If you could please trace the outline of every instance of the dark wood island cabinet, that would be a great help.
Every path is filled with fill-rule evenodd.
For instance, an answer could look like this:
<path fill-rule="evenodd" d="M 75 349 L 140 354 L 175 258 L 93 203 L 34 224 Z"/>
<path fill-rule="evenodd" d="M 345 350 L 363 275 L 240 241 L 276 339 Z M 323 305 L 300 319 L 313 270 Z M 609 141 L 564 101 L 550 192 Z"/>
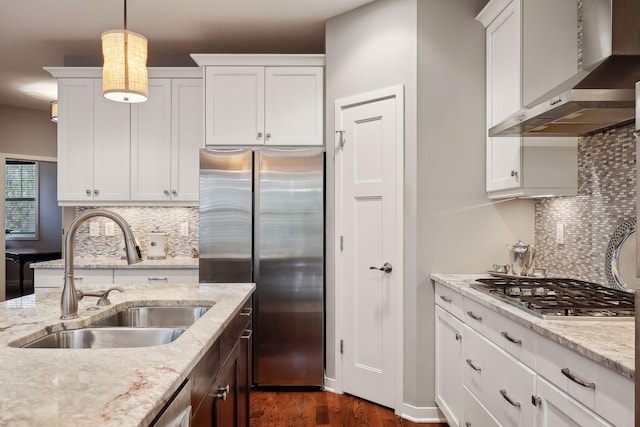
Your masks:
<path fill-rule="evenodd" d="M 247 427 L 249 423 L 249 392 L 251 384 L 251 355 L 252 317 L 253 306 L 251 298 L 243 306 L 189 376 L 193 384 L 191 402 L 193 413 L 191 420 L 191 427 Z"/>

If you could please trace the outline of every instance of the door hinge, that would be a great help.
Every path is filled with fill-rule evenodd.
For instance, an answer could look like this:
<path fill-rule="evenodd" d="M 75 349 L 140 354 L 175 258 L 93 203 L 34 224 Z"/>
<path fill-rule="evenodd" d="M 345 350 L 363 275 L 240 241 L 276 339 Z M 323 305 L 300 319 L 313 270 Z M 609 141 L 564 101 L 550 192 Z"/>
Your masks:
<path fill-rule="evenodd" d="M 340 236 L 340 248 L 341 252 L 343 250 L 344 236 Z"/>
<path fill-rule="evenodd" d="M 341 338 L 340 343 L 340 354 L 343 354 L 344 346 L 344 342 Z"/>

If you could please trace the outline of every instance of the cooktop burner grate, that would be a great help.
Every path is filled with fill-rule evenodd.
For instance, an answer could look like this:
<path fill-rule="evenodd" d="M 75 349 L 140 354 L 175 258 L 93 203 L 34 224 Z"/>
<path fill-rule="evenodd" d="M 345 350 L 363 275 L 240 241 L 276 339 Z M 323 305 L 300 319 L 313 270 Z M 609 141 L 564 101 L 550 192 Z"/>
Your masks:
<path fill-rule="evenodd" d="M 552 279 L 542 278 L 525 278 L 519 279 L 503 278 L 477 279 L 478 284 L 471 284 L 473 288 L 489 294 L 543 318 L 560 316 L 583 317 L 629 317 L 634 316 L 634 299 L 632 293 L 589 282 L 573 279 L 556 278 Z"/>

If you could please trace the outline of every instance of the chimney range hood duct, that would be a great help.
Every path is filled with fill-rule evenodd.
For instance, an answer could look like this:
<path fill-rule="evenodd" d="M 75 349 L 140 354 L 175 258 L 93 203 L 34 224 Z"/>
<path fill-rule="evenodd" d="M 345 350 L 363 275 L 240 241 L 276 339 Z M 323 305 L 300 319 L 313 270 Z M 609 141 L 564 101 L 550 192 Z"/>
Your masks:
<path fill-rule="evenodd" d="M 578 53 L 579 57 L 577 74 L 532 103 L 530 107 L 523 108 L 500 123 L 489 129 L 489 136 L 575 136 L 591 134 L 635 119 L 635 83 L 640 80 L 640 0 L 582 0 L 579 12 L 582 22 Z"/>

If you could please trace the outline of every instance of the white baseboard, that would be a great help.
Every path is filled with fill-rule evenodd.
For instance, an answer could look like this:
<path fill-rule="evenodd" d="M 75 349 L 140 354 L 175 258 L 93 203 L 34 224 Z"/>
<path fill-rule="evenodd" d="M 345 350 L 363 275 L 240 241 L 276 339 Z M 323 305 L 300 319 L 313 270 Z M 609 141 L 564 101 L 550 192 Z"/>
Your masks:
<path fill-rule="evenodd" d="M 447 422 L 443 414 L 437 406 L 431 407 L 418 407 L 405 403 L 403 403 L 399 411 L 395 412 L 403 418 L 416 423 L 443 423 Z"/>
<path fill-rule="evenodd" d="M 336 383 L 335 379 L 327 377 L 324 377 L 324 390 L 331 392 L 336 393 Z"/>

